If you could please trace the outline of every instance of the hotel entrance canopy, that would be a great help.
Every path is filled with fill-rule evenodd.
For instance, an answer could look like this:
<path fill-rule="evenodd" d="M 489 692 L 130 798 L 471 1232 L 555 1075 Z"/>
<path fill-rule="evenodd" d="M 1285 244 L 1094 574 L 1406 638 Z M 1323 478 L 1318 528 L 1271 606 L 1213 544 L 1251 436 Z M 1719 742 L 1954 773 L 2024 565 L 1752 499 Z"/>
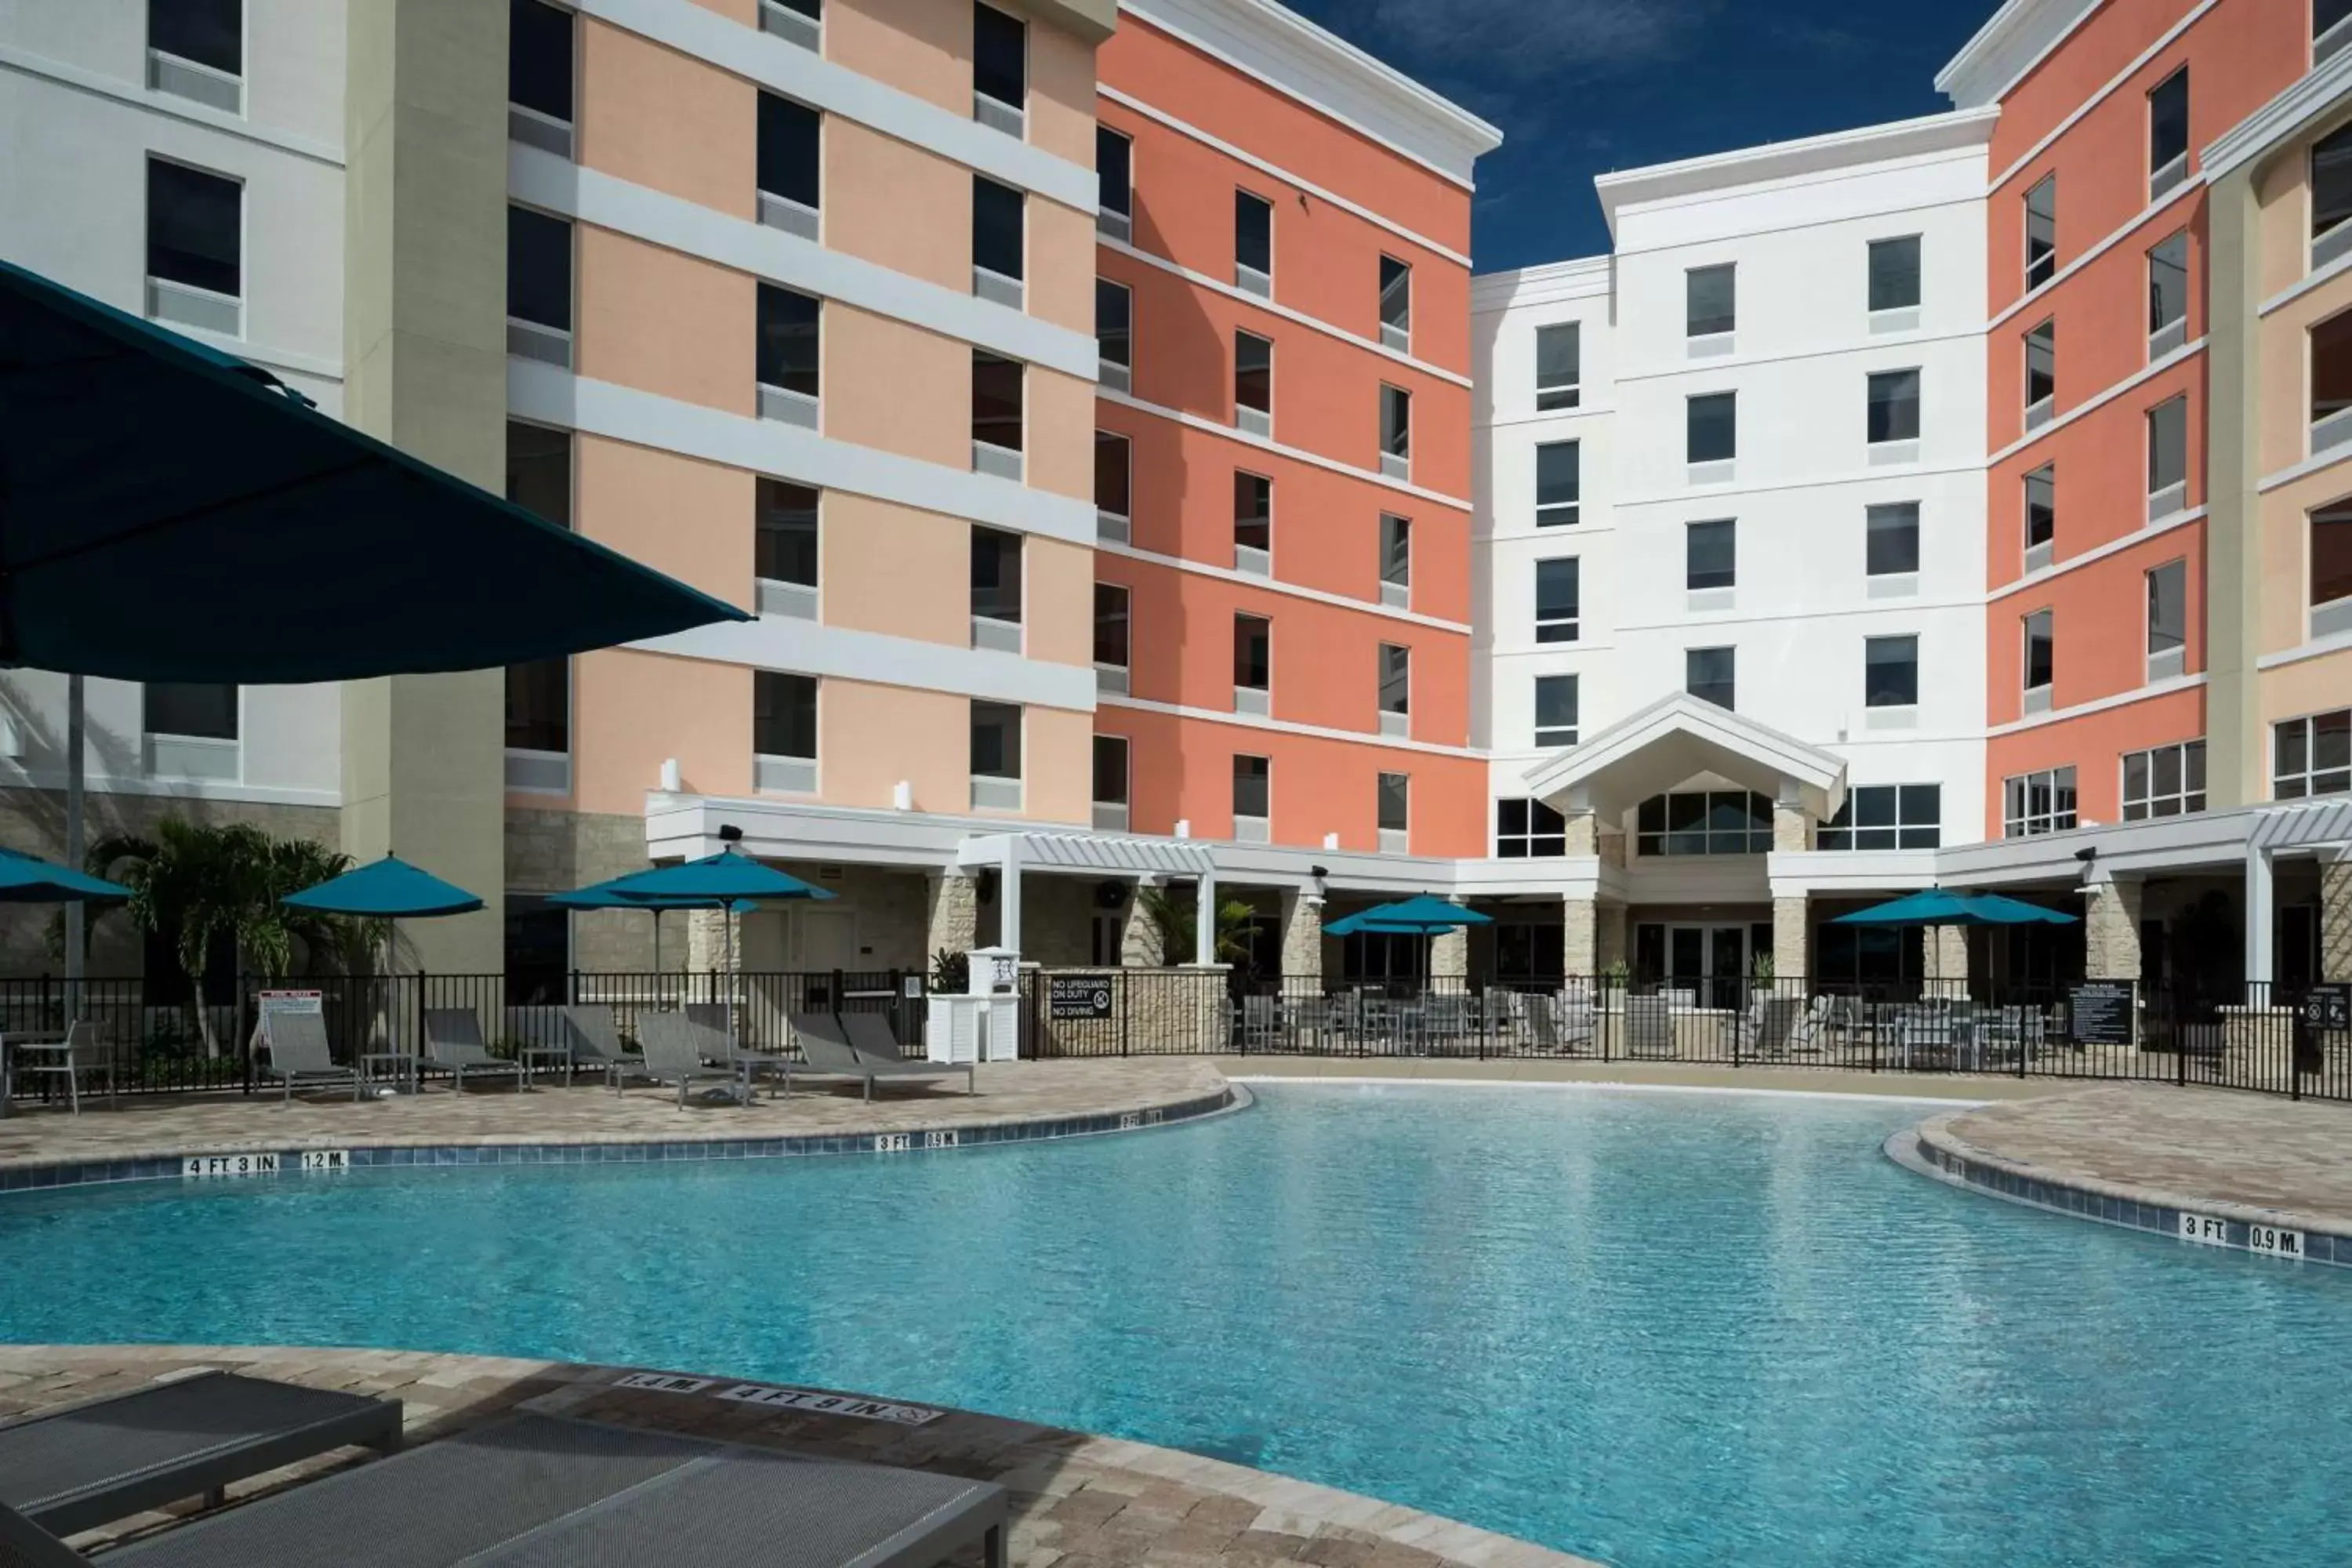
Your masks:
<path fill-rule="evenodd" d="M 1717 775 L 1787 805 L 1798 806 L 1817 821 L 1829 821 L 1843 805 L 1846 787 L 1846 763 L 1833 753 L 1687 693 L 1676 693 L 1650 705 L 1527 770 L 1529 792 L 1567 814 L 1591 813 L 1612 822 L 1647 799 L 1702 775 Z"/>

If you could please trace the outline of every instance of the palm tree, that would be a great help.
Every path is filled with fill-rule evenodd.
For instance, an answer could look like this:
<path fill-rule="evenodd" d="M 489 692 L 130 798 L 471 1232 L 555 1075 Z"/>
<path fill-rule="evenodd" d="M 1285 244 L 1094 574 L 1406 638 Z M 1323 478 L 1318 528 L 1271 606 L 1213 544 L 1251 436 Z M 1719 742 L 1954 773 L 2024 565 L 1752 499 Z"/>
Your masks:
<path fill-rule="evenodd" d="M 1189 963 L 1196 949 L 1196 900 L 1180 903 L 1161 888 L 1144 888 L 1138 890 L 1137 904 L 1155 928 L 1160 945 L 1161 962 Z M 1222 902 L 1215 910 L 1214 955 L 1218 962 L 1237 964 L 1246 962 L 1249 954 L 1246 934 L 1256 912 L 1248 902 L 1235 900 Z"/>

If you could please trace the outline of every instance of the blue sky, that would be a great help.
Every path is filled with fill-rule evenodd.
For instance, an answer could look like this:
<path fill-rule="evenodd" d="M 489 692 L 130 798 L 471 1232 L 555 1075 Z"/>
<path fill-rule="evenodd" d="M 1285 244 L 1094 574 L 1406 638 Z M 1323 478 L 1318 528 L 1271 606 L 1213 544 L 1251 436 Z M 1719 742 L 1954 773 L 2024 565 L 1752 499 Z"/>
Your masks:
<path fill-rule="evenodd" d="M 1481 273 L 1606 251 L 1609 240 L 1591 181 L 1598 174 L 1938 111 L 1948 107 L 1931 79 L 1996 7 L 1993 0 L 1286 0 L 1294 8 L 1490 121 L 1506 133 L 1505 146 L 1479 163 L 1473 256 Z"/>

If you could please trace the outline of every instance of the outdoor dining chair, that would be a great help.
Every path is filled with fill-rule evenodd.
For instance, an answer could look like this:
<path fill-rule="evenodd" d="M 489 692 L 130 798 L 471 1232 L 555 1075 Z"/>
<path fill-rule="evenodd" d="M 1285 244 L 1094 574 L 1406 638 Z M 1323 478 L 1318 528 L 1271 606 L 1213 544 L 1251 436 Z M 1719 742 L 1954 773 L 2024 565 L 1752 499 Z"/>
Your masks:
<path fill-rule="evenodd" d="M 0 1081 L 0 1103 L 14 1096 L 16 1079 L 26 1077 L 62 1080 L 71 1113 L 78 1116 L 83 1075 L 98 1068 L 95 1023 L 88 1019 L 77 1019 L 62 1031 L 46 1031 L 7 1038 L 0 1058 L 5 1064 L 5 1081 Z"/>

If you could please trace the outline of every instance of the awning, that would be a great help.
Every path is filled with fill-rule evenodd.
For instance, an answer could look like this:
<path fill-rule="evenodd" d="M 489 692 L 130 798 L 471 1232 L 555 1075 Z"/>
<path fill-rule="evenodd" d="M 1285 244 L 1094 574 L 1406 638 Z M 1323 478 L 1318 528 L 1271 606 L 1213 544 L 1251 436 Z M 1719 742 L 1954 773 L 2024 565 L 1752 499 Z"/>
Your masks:
<path fill-rule="evenodd" d="M 1777 800 L 1793 796 L 1816 820 L 1828 821 L 1843 806 L 1845 793 L 1846 762 L 1833 753 L 1687 693 L 1676 693 L 1650 705 L 1527 770 L 1529 792 L 1564 812 L 1591 811 L 1605 819 L 1618 818 L 1641 802 L 1704 774 L 1715 774 Z"/>

